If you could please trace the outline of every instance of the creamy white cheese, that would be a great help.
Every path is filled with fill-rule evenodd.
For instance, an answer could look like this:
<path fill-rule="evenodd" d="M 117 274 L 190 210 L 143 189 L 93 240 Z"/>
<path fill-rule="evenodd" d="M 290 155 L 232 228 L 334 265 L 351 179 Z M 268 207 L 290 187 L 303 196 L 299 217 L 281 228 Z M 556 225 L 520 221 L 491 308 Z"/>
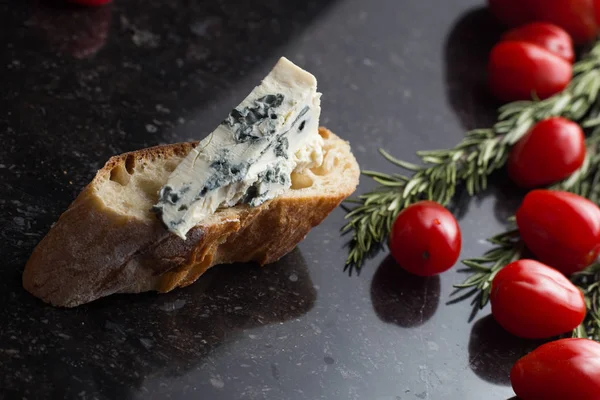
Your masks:
<path fill-rule="evenodd" d="M 281 58 L 269 74 L 229 115 L 211 134 L 199 143 L 176 168 L 160 191 L 158 203 L 153 208 L 168 230 L 185 239 L 188 231 L 219 208 L 243 203 L 256 206 L 283 193 L 291 187 L 291 172 L 320 165 L 323 161 L 322 139 L 318 132 L 320 112 L 320 95 L 317 91 L 317 79 L 285 58 Z"/>

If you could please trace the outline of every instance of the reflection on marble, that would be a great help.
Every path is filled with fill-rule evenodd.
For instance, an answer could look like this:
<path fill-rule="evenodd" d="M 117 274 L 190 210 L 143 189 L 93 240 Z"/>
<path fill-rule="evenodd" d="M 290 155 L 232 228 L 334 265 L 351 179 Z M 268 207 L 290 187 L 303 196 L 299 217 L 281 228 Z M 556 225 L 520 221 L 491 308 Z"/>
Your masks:
<path fill-rule="evenodd" d="M 3 333 L 18 337 L 15 348 L 8 349 L 18 356 L 1 367 L 6 368 L 17 365 L 22 357 L 28 357 L 28 367 L 20 369 L 21 374 L 33 377 L 45 376 L 54 383 L 50 394 L 55 398 L 72 398 L 82 391 L 99 392 L 110 398 L 127 398 L 148 393 L 158 393 L 174 381 L 186 380 L 188 375 L 195 376 L 198 383 L 215 381 L 210 372 L 211 354 L 220 353 L 234 360 L 252 362 L 252 352 L 249 347 L 246 353 L 228 354 L 228 343 L 247 337 L 258 327 L 292 321 L 309 311 L 314 305 L 316 294 L 300 250 L 296 250 L 276 263 L 262 268 L 255 265 L 227 265 L 215 267 L 207 272 L 195 285 L 166 294 L 116 295 L 73 309 L 55 309 L 31 298 L 25 293 L 22 300 L 32 307 L 29 316 L 13 315 L 12 322 Z M 33 385 L 25 389 L 25 395 L 32 398 L 41 398 L 46 394 L 47 387 Z M 257 346 L 264 347 L 273 346 L 269 338 L 256 338 Z M 236 375 L 237 362 L 232 365 L 231 376 L 218 379 L 230 379 Z M 45 329 L 51 330 L 42 335 L 38 334 Z"/>
<path fill-rule="evenodd" d="M 489 53 L 502 34 L 502 29 L 495 23 L 494 18 L 486 7 L 479 7 L 466 13 L 456 22 L 447 38 L 444 53 L 446 69 L 445 74 L 447 97 L 457 116 L 466 130 L 487 127 L 495 121 L 496 114 L 495 110 L 499 105 L 489 93 L 487 83 L 487 63 Z"/>
<path fill-rule="evenodd" d="M 401 268 L 395 261 L 392 256 L 387 256 L 377 269 L 371 285 L 371 297 L 374 309 L 377 314 L 383 321 L 396 324 L 406 328 L 419 326 L 425 324 L 436 312 L 440 299 L 440 276 L 426 277 L 421 277 L 410 274 Z"/>
<path fill-rule="evenodd" d="M 508 333 L 494 320 L 493 316 L 489 315 L 478 320 L 473 326 L 470 337 L 469 344 L 469 364 L 471 368 L 477 375 L 490 382 L 495 384 L 510 385 L 510 370 L 516 361 L 545 342 L 538 340 L 526 340 L 520 339 Z"/>

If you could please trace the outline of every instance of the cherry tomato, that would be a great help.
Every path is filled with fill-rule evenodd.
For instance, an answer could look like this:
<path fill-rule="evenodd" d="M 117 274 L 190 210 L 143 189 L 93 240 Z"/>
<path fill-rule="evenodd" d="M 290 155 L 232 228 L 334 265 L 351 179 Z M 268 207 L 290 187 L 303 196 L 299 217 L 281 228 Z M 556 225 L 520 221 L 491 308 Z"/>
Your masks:
<path fill-rule="evenodd" d="M 599 31 L 600 21 L 600 0 L 488 0 L 490 9 L 501 23 L 512 27 L 535 21 L 548 22 L 559 26 L 569 33 L 576 44 L 583 44 L 594 39 Z"/>
<path fill-rule="evenodd" d="M 567 192 L 537 189 L 527 194 L 516 214 L 516 219 L 520 234 L 525 244 L 538 260 L 568 275 L 582 270 L 591 264 L 597 257 L 600 250 L 600 208 L 590 201 L 580 196 Z"/>
<path fill-rule="evenodd" d="M 53 51 L 68 54 L 79 59 L 87 58 L 93 56 L 105 45 L 111 25 L 111 7 L 99 7 L 92 9 L 86 9 L 84 13 L 77 9 L 58 11 L 48 2 L 41 1 L 34 3 L 33 21 L 43 39 L 48 42 Z"/>
<path fill-rule="evenodd" d="M 88 6 L 101 6 L 109 3 L 113 1 L 111 0 L 66 0 L 72 3 Z"/>
<path fill-rule="evenodd" d="M 571 38 L 567 32 L 561 28 L 552 24 L 540 22 L 534 22 L 526 25 L 515 28 L 509 31 L 502 36 L 502 41 L 509 41 L 526 42 L 535 44 L 555 54 L 573 64 L 575 57 L 573 42 Z"/>
<path fill-rule="evenodd" d="M 586 306 L 583 293 L 562 274 L 558 271 L 534 260 L 522 259 L 505 266 L 493 279 L 490 298 L 493 317 L 502 327 L 513 335 L 525 338 L 547 338 L 571 331 L 582 323 L 586 315 Z"/>
<path fill-rule="evenodd" d="M 390 236 L 390 245 L 391 254 L 399 265 L 410 273 L 421 276 L 430 276 L 438 274 L 447 270 L 455 264 L 460 254 L 462 240 L 459 226 L 455 218 L 448 210 L 438 203 L 431 201 L 421 201 L 410 206 L 401 211 L 394 222 Z"/>
<path fill-rule="evenodd" d="M 596 400 L 600 398 L 600 343 L 587 339 L 567 338 L 544 344 L 516 362 L 511 370 L 510 377 L 512 386 L 519 399 L 524 400 Z"/>
<path fill-rule="evenodd" d="M 578 124 L 560 117 L 554 117 L 539 122 L 522 138 L 512 147 L 507 164 L 509 175 L 516 184 L 524 188 L 532 188 L 547 185 L 565 179 L 578 169 L 584 163 L 586 151 L 584 132 Z"/>
<path fill-rule="evenodd" d="M 534 94 L 543 100 L 563 90 L 570 82 L 572 75 L 572 65 L 562 58 L 539 46 L 532 43 L 507 41 L 498 44 L 493 48 L 489 58 L 488 71 L 488 76 L 490 88 L 495 97 L 504 102 L 509 102 L 519 100 L 530 100 Z"/>
<path fill-rule="evenodd" d="M 537 0 L 529 0 L 536 19 L 539 20 L 553 23 L 565 29 L 572 37 L 575 42 L 581 44 L 595 39 L 599 29 L 598 19 L 596 21 L 596 9 L 600 7 L 600 2 L 597 0 L 563 0 L 557 1 Z"/>

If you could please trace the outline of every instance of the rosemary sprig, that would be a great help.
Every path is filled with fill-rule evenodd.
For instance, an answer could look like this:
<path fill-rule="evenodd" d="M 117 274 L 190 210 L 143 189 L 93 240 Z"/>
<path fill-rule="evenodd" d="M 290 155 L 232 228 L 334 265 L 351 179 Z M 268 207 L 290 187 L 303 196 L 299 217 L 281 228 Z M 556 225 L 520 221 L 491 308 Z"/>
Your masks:
<path fill-rule="evenodd" d="M 375 180 L 380 185 L 376 189 L 360 196 L 351 202 L 357 205 L 346 214 L 347 223 L 341 231 L 353 233 L 345 269 L 360 269 L 366 258 L 383 245 L 390 231 L 394 219 L 403 208 L 419 200 L 428 199 L 447 205 L 453 197 L 459 186 L 464 186 L 470 196 L 485 189 L 491 173 L 505 165 L 511 145 L 515 143 L 537 122 L 552 116 L 562 116 L 577 122 L 585 121 L 586 127 L 600 125 L 600 113 L 591 110 L 597 99 L 600 89 L 600 42 L 597 42 L 588 54 L 574 65 L 574 74 L 570 85 L 562 92 L 542 101 L 524 101 L 509 103 L 498 110 L 498 122 L 491 128 L 468 131 L 461 143 L 450 149 L 417 152 L 423 165 L 412 164 L 395 158 L 381 149 L 381 154 L 391 163 L 412 174 L 410 177 L 399 173 L 390 174 L 363 170 L 363 174 Z M 590 184 L 577 190 L 598 191 Z"/>
<path fill-rule="evenodd" d="M 465 289 L 476 289 L 468 294 L 475 295 L 472 305 L 478 309 L 482 308 L 488 303 L 491 289 L 491 284 L 496 274 L 506 265 L 521 258 L 524 247 L 521 241 L 518 229 L 514 229 L 495 236 L 486 240 L 495 246 L 492 249 L 485 253 L 483 257 L 467 259 L 461 262 L 469 269 L 470 275 L 462 284 L 454 285 L 458 289 L 454 294 L 458 293 Z"/>
<path fill-rule="evenodd" d="M 580 326 L 574 330 L 572 336 L 577 337 L 589 338 L 600 342 L 600 264 L 596 263 L 585 270 L 572 276 L 571 281 L 582 290 L 585 298 L 587 309 L 587 313 L 586 318 Z"/>
<path fill-rule="evenodd" d="M 511 262 L 521 258 L 525 247 L 516 228 L 487 240 L 495 246 L 482 257 L 467 259 L 462 261 L 470 275 L 462 284 L 455 285 L 456 289 L 455 295 L 467 290 L 467 295 L 463 295 L 459 300 L 474 296 L 472 303 L 474 310 L 472 316 L 487 304 L 490 296 L 491 284 L 496 274 L 505 266 Z M 600 128 L 596 127 L 586 141 L 586 158 L 582 167 L 567 179 L 553 186 L 553 189 L 572 192 L 590 199 L 600 205 L 600 189 L 598 185 L 600 181 Z M 582 290 L 586 299 L 588 314 L 583 324 L 573 332 L 573 336 L 580 337 L 589 337 L 600 341 L 600 265 L 595 264 L 582 272 L 574 275 L 570 278 Z"/>

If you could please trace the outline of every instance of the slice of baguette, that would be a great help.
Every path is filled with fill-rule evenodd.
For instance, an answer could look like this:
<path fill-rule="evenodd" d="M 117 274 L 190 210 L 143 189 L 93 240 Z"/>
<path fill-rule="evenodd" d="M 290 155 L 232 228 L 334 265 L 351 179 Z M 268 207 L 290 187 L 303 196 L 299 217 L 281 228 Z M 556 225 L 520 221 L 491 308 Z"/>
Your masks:
<path fill-rule="evenodd" d="M 23 284 L 26 290 L 44 301 L 56 306 L 74 307 L 114 293 L 136 293 L 147 291 L 165 292 L 192 284 L 210 267 L 218 264 L 255 261 L 262 265 L 276 261 L 290 251 L 343 200 L 355 191 L 359 178 L 359 168 L 348 144 L 325 128 L 320 128 L 319 133 L 324 139 L 324 161 L 321 167 L 292 174 L 292 189 L 256 208 L 244 205 L 220 209 L 190 231 L 185 241 L 168 232 L 150 210 L 157 200 L 158 191 L 178 164 L 197 143 L 184 143 L 154 147 L 112 157 L 63 214 L 33 251 L 23 273 Z"/>

